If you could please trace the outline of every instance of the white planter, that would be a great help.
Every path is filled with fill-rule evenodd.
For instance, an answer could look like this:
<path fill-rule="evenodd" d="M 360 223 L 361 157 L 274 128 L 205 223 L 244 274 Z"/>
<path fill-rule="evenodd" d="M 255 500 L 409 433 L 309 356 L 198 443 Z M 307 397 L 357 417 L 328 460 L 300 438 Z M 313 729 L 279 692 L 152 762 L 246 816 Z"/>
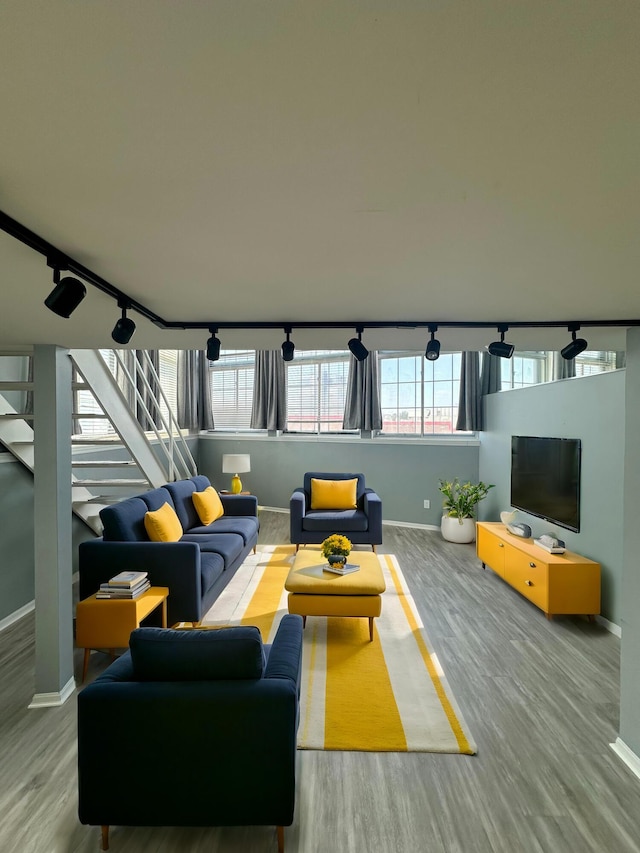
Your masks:
<path fill-rule="evenodd" d="M 460 543 L 470 543 L 475 541 L 476 535 L 475 518 L 469 518 L 459 519 L 443 515 L 441 522 L 441 532 L 444 539 L 451 542 Z"/>

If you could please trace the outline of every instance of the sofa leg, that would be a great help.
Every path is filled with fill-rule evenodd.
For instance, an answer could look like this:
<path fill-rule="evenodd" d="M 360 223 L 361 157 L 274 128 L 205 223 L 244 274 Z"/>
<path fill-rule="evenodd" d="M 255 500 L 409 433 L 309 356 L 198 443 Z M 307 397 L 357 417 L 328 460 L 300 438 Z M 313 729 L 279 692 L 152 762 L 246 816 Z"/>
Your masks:
<path fill-rule="evenodd" d="M 296 544 L 295 549 L 295 553 L 297 554 L 299 550 L 300 545 L 298 544 Z"/>
<path fill-rule="evenodd" d="M 278 853 L 284 853 L 284 826 L 277 826 L 277 835 L 278 849 Z"/>
<path fill-rule="evenodd" d="M 373 553 L 377 553 L 376 548 L 377 547 L 374 543 L 372 546 Z"/>
<path fill-rule="evenodd" d="M 109 850 L 109 825 L 102 825 L 101 828 L 102 845 L 101 848 L 103 850 Z"/>

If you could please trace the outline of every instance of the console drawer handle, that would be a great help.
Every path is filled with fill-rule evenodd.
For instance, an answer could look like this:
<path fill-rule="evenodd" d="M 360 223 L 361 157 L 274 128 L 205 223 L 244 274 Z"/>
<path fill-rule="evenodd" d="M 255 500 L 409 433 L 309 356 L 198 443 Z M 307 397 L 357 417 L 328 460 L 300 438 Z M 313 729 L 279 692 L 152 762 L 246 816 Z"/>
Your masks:
<path fill-rule="evenodd" d="M 536 566 L 537 565 L 533 562 L 530 562 L 529 565 L 530 567 L 535 568 Z"/>
<path fill-rule="evenodd" d="M 525 584 L 528 586 L 532 586 L 533 584 L 531 580 L 525 580 Z"/>
<path fill-rule="evenodd" d="M 503 543 L 499 543 L 499 547 L 502 548 L 504 547 L 504 544 Z"/>

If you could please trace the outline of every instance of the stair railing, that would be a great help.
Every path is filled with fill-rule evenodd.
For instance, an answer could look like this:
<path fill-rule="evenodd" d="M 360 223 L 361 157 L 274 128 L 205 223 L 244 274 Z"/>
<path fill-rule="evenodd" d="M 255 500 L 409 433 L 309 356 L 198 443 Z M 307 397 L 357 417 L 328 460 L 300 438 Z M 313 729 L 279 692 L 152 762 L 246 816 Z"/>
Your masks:
<path fill-rule="evenodd" d="M 197 466 L 160 383 L 160 378 L 147 351 L 142 351 L 142 364 L 135 358 L 133 375 L 118 350 L 113 350 L 113 354 L 125 380 L 124 394 L 128 397 L 127 390 L 133 391 L 138 411 L 142 413 L 148 422 L 158 442 L 158 447 L 163 451 L 167 468 L 167 481 L 171 482 L 182 477 L 191 477 L 197 473 Z M 162 400 L 169 416 L 164 415 L 160 404 Z M 149 406 L 140 389 L 140 383 L 144 389 Z M 156 410 L 157 418 L 152 415 L 150 409 Z M 158 394 L 153 390 L 158 388 Z"/>

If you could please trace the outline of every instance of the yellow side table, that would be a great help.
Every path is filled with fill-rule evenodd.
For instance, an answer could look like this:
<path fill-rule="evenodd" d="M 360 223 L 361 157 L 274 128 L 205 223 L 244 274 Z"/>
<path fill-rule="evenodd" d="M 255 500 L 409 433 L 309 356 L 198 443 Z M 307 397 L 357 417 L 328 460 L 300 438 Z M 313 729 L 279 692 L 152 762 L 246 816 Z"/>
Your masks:
<path fill-rule="evenodd" d="M 91 649 L 108 648 L 112 655 L 115 648 L 128 648 L 131 632 L 140 626 L 141 621 L 159 606 L 162 606 L 162 627 L 167 627 L 167 600 L 170 590 L 165 587 L 152 587 L 136 599 L 97 599 L 95 594 L 78 603 L 76 614 L 76 646 L 85 649 L 84 656 L 82 682 L 85 680 Z"/>

